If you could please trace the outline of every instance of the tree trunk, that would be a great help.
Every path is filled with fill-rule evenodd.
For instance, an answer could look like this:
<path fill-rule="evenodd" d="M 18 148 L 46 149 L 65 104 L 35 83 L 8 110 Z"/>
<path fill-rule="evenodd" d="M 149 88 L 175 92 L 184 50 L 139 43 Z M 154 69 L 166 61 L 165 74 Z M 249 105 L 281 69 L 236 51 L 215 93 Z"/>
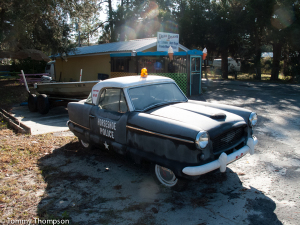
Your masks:
<path fill-rule="evenodd" d="M 285 76 L 289 76 L 290 74 L 289 67 L 288 69 L 289 65 L 289 60 L 290 62 L 289 57 L 289 52 L 287 49 L 286 52 L 285 50 L 283 54 L 284 56 L 283 71 L 283 75 Z"/>
<path fill-rule="evenodd" d="M 256 52 L 256 54 L 254 60 L 255 74 L 256 72 L 255 79 L 257 80 L 261 80 L 261 48 L 258 48 Z"/>
<path fill-rule="evenodd" d="M 222 76 L 223 79 L 228 79 L 228 50 L 227 48 L 223 48 L 221 52 L 221 56 L 222 60 L 221 64 Z"/>
<path fill-rule="evenodd" d="M 5 22 L 4 16 L 5 18 L 5 9 L 1 9 L 0 12 L 0 37 L 2 38 L 4 35 L 4 28 L 3 30 Z"/>
<path fill-rule="evenodd" d="M 282 44 L 278 42 L 273 44 L 273 62 L 271 76 L 271 80 L 278 80 L 279 78 L 280 65 L 281 51 Z"/>
<path fill-rule="evenodd" d="M 112 14 L 113 14 L 112 4 L 112 0 L 108 0 L 109 15 L 109 19 L 110 35 L 110 42 L 114 42 L 115 41 L 114 32 L 113 22 L 113 18 Z"/>
<path fill-rule="evenodd" d="M 255 51 L 254 64 L 255 74 L 255 79 L 260 80 L 261 80 L 261 41 L 259 37 L 259 28 L 256 28 L 255 27 L 253 35 L 254 34 Z"/>

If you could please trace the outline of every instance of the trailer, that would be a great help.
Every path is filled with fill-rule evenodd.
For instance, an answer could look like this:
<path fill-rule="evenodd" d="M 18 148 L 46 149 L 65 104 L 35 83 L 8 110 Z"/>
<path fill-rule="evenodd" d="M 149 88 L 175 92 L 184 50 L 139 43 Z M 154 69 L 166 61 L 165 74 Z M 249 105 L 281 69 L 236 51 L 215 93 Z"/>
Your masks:
<path fill-rule="evenodd" d="M 24 84 L 26 88 L 29 95 L 28 98 L 28 107 L 31 112 L 38 112 L 41 114 L 47 114 L 52 107 L 61 106 L 66 106 L 68 102 L 74 102 L 82 100 L 87 98 L 93 86 L 101 80 L 91 81 L 67 82 L 58 82 L 38 83 L 34 83 L 34 88 L 38 93 L 38 95 L 31 93 L 30 92 L 23 70 L 21 70 L 24 81 Z"/>

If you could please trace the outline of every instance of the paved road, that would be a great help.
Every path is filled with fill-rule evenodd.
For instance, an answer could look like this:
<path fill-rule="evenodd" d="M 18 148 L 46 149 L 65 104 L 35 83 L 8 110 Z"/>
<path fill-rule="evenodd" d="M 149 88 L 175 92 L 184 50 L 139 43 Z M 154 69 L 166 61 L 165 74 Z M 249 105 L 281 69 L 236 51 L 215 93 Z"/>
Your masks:
<path fill-rule="evenodd" d="M 249 157 L 246 162 L 240 161 L 229 166 L 235 172 L 240 171 L 246 175 L 239 176 L 244 188 L 253 188 L 263 193 L 262 201 L 251 199 L 247 204 L 251 203 L 254 208 L 247 213 L 253 215 L 250 219 L 251 224 L 275 224 L 271 221 L 277 217 L 278 224 L 300 224 L 300 192 L 299 188 L 300 174 L 300 85 L 290 85 L 268 84 L 252 82 L 224 81 L 218 81 L 216 82 L 206 82 L 207 92 L 200 97 L 191 97 L 194 99 L 201 99 L 210 102 L 215 102 L 233 105 L 243 107 L 257 112 L 259 116 L 259 121 L 255 130 L 255 134 L 259 140 L 256 153 L 253 157 Z"/>
<path fill-rule="evenodd" d="M 299 224 L 300 218 L 300 192 L 299 188 L 300 174 L 300 86 L 294 85 L 279 85 L 258 83 L 230 81 L 218 81 L 206 83 L 207 90 L 203 95 L 190 98 L 239 106 L 258 112 L 259 120 L 255 133 L 259 140 L 254 156 L 247 155 L 241 159 L 229 165 L 225 174 L 215 173 L 210 173 L 191 183 L 186 191 L 178 193 L 155 184 L 148 170 L 138 166 L 120 156 L 97 149 L 90 152 L 78 151 L 78 143 L 71 143 L 57 150 L 40 161 L 41 166 L 48 168 L 44 175 L 48 183 L 46 190 L 48 194 L 40 203 L 39 210 L 47 209 L 47 214 L 60 215 L 67 211 L 72 221 L 81 224 L 169 224 L 234 225 L 249 224 L 254 225 Z"/>

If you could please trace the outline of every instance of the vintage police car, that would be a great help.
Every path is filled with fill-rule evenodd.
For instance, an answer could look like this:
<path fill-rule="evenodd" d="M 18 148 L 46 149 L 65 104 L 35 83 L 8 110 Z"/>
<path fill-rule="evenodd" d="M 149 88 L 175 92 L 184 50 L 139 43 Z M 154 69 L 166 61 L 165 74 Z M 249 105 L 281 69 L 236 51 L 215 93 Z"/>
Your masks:
<path fill-rule="evenodd" d="M 189 179 L 197 179 L 201 175 L 217 169 L 224 173 L 226 169 L 226 165 L 240 158 L 249 152 L 253 154 L 257 139 L 253 134 L 252 128 L 257 124 L 257 114 L 248 110 L 231 106 L 188 100 L 174 81 L 170 78 L 155 76 L 149 76 L 145 78 L 138 76 L 131 76 L 127 77 L 114 78 L 101 81 L 92 88 L 90 96 L 85 101 L 68 103 L 69 118 L 68 125 L 71 131 L 79 138 L 81 143 L 85 148 L 89 148 L 93 145 L 104 145 L 107 149 L 111 149 L 123 155 L 130 155 L 136 162 L 147 161 L 152 163 L 157 180 L 166 186 L 180 191 Z"/>

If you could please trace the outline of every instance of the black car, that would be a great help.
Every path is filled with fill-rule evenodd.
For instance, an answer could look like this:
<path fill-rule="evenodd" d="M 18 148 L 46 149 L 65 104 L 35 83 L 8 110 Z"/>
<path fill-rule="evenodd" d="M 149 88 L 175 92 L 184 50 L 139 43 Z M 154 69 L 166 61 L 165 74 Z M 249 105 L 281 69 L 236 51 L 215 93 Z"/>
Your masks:
<path fill-rule="evenodd" d="M 130 155 L 136 162 L 147 161 L 152 162 L 154 172 L 159 182 L 176 190 L 180 190 L 186 185 L 187 181 L 199 178 L 201 175 L 220 168 L 221 173 L 226 171 L 226 165 L 242 157 L 249 152 L 253 154 L 257 139 L 253 134 L 252 128 L 257 124 L 257 116 L 254 112 L 241 108 L 231 106 L 188 100 L 174 81 L 170 78 L 155 76 L 144 78 L 137 76 L 129 76 L 101 81 L 92 88 L 90 96 L 85 101 L 68 103 L 69 118 L 68 125 L 71 131 L 79 138 L 81 143 L 85 148 L 89 148 L 93 145 L 104 145 L 106 149 L 111 149 L 123 155 Z"/>

